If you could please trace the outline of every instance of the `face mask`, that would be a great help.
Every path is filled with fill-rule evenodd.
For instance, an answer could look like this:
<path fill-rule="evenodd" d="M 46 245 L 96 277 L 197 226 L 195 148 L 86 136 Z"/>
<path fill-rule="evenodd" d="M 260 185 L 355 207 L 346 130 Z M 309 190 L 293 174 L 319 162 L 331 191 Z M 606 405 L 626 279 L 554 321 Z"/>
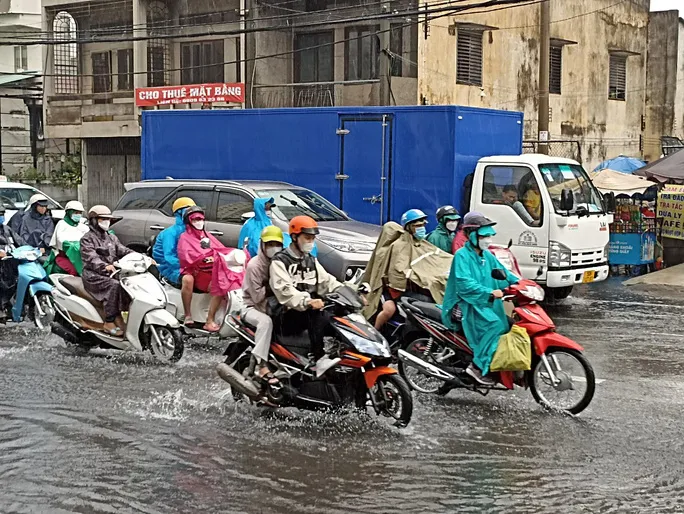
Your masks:
<path fill-rule="evenodd" d="M 108 231 L 110 226 L 110 222 L 109 220 L 105 220 L 103 221 L 99 221 L 98 224 L 101 229 L 106 232 L 107 231 Z"/>
<path fill-rule="evenodd" d="M 478 245 L 481 250 L 487 250 L 490 246 L 492 243 L 492 237 L 486 237 L 478 240 Z"/>
<path fill-rule="evenodd" d="M 414 235 L 417 239 L 423 239 L 427 236 L 427 232 L 425 226 L 421 226 L 416 229 Z"/>
<path fill-rule="evenodd" d="M 271 210 L 267 210 L 269 211 L 266 211 L 266 216 L 271 219 L 273 218 L 273 214 Z"/>
<path fill-rule="evenodd" d="M 269 247 L 265 249 L 265 253 L 268 258 L 271 259 L 279 252 L 284 248 L 281 246 L 276 246 L 274 247 Z"/>
<path fill-rule="evenodd" d="M 458 226 L 458 221 L 448 221 L 445 225 L 448 231 L 453 232 L 454 232 L 457 230 Z"/>
<path fill-rule="evenodd" d="M 76 222 L 74 223 L 78 223 L 81 221 L 82 217 L 82 215 L 80 214 L 73 214 L 71 217 L 72 221 Z"/>
<path fill-rule="evenodd" d="M 199 230 L 203 230 L 204 228 L 205 221 L 203 220 L 197 220 L 192 222 L 191 221 L 191 225 L 196 229 Z"/>
<path fill-rule="evenodd" d="M 303 243 L 301 246 L 302 253 L 303 252 L 308 254 L 312 251 L 314 247 L 314 243 L 312 242 L 308 243 Z"/>

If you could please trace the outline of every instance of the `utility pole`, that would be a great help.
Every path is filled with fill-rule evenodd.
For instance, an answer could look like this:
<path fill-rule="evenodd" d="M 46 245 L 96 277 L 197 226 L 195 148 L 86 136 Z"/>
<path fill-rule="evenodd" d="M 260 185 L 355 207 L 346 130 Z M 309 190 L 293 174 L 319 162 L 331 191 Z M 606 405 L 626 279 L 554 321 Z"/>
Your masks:
<path fill-rule="evenodd" d="M 391 60 L 389 52 L 390 48 L 390 22 L 388 17 L 382 17 L 380 25 L 380 53 L 378 63 L 379 67 L 378 76 L 380 82 L 379 97 L 379 105 L 390 105 L 390 100 Z M 389 13 L 390 7 L 389 2 L 383 2 L 382 7 L 382 12 L 385 16 Z"/>
<path fill-rule="evenodd" d="M 548 154 L 548 146 L 547 142 L 549 138 L 549 77 L 550 55 L 550 0 L 545 0 L 540 3 L 540 51 L 539 74 L 538 81 L 539 85 L 538 137 L 538 152 L 542 154 Z"/>

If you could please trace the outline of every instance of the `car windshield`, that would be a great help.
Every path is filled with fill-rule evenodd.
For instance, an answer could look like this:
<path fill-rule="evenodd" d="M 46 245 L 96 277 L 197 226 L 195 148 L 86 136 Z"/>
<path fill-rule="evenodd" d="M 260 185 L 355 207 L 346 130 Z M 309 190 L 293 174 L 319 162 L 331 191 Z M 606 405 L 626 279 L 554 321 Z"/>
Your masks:
<path fill-rule="evenodd" d="M 539 166 L 545 184 L 550 195 L 555 209 L 558 214 L 565 214 L 565 211 L 559 211 L 562 189 L 569 189 L 573 192 L 574 198 L 574 204 L 573 213 L 582 207 L 590 213 L 603 213 L 604 210 L 600 194 L 588 177 L 582 166 L 570 164 L 544 164 Z"/>
<path fill-rule="evenodd" d="M 259 191 L 258 194 L 261 198 L 268 198 L 273 197 L 275 201 L 275 205 L 273 209 L 275 215 L 285 220 L 289 220 L 298 215 L 307 215 L 318 221 L 346 221 L 350 219 L 340 210 L 328 201 L 319 195 L 307 189 L 285 189 L 281 190 L 269 190 Z"/>
<path fill-rule="evenodd" d="M 24 209 L 28 204 L 30 197 L 41 192 L 32 188 L 12 188 L 0 187 L 0 204 L 6 209 L 15 210 Z M 62 208 L 53 201 L 49 201 L 49 209 L 54 210 L 59 210 Z"/>

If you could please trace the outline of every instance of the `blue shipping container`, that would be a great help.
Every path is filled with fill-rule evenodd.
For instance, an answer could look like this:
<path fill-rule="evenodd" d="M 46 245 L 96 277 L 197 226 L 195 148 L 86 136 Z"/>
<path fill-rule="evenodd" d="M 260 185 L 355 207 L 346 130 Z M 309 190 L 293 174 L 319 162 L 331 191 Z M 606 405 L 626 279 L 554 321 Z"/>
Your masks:
<path fill-rule="evenodd" d="M 285 181 L 317 191 L 357 220 L 376 223 L 399 219 L 402 212 L 410 208 L 420 208 L 433 215 L 439 205 L 450 204 L 463 208 L 463 181 L 474 169 L 479 158 L 492 155 L 518 155 L 522 152 L 523 113 L 455 106 L 411 106 L 225 110 L 169 110 L 147 111 L 143 112 L 142 163 L 142 179 L 248 179 Z"/>

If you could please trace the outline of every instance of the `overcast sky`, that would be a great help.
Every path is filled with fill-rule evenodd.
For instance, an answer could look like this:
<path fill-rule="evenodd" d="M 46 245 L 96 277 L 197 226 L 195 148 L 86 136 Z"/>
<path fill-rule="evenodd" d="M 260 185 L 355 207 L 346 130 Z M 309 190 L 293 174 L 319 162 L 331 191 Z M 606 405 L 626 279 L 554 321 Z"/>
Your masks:
<path fill-rule="evenodd" d="M 651 0 L 651 10 L 653 11 L 670 10 L 679 9 L 680 15 L 684 16 L 684 0 Z"/>

